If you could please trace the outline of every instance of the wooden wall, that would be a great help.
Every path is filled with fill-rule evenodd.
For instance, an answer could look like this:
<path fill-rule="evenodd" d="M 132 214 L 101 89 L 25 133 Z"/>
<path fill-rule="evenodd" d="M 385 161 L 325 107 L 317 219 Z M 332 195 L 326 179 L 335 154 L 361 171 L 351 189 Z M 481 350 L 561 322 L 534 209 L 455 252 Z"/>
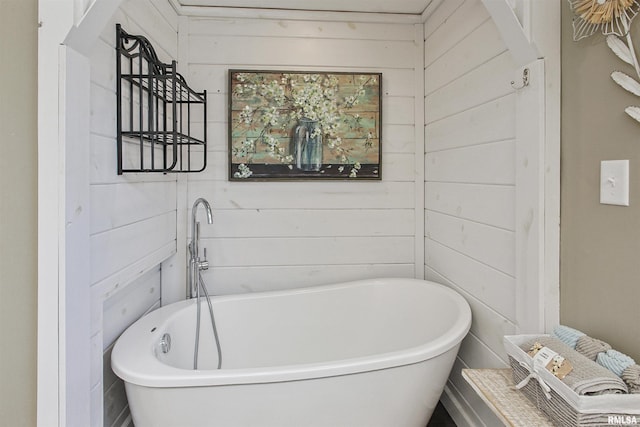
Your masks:
<path fill-rule="evenodd" d="M 91 99 L 90 184 L 91 206 L 90 262 L 92 303 L 91 340 L 91 403 L 91 426 L 123 426 L 130 420 L 123 384 L 110 370 L 110 356 L 113 343 L 122 331 L 146 312 L 160 306 L 160 263 L 176 251 L 176 176 L 157 174 L 126 174 L 118 177 L 116 166 L 116 77 L 115 24 L 120 23 L 129 34 L 142 34 L 149 38 L 162 61 L 169 61 L 177 57 L 177 15 L 165 0 L 129 0 L 124 2 L 102 33 L 91 54 Z"/>
<path fill-rule="evenodd" d="M 418 210 L 421 218 L 422 203 L 416 204 L 416 191 L 422 192 L 422 185 L 415 185 L 415 159 L 416 151 L 415 126 L 416 81 L 422 80 L 422 68 L 416 66 L 416 57 L 421 57 L 421 38 L 416 41 L 414 24 L 395 24 L 257 19 L 189 18 L 180 29 L 181 44 L 189 51 L 180 53 L 186 59 L 188 80 L 195 89 L 207 89 L 209 96 L 208 130 L 210 163 L 205 173 L 188 175 L 188 208 L 197 197 L 205 197 L 213 205 L 214 225 L 202 224 L 202 246 L 206 247 L 212 267 L 204 274 L 210 292 L 221 294 L 299 287 L 379 276 L 414 277 L 416 235 L 415 218 Z M 358 71 L 383 73 L 382 182 L 228 182 L 227 177 L 227 72 L 229 68 L 292 70 Z M 418 156 L 423 156 L 421 142 Z"/>
<path fill-rule="evenodd" d="M 460 370 L 466 367 L 503 367 L 506 359 L 502 343 L 502 335 L 515 333 L 516 316 L 515 279 L 515 95 L 509 84 L 515 67 L 494 23 L 480 0 L 457 0 L 443 2 L 425 24 L 425 134 L 426 142 L 425 165 L 425 277 L 447 284 L 463 294 L 472 307 L 473 321 L 471 331 L 463 343 L 447 387 L 445 403 L 450 412 L 458 412 L 456 407 L 463 406 L 470 425 L 496 425 L 500 424 L 461 377 Z"/>
<path fill-rule="evenodd" d="M 113 341 L 127 325 L 151 308 L 184 297 L 184 264 L 191 204 L 198 196 L 208 199 L 213 207 L 214 225 L 207 225 L 200 214 L 202 247 L 206 247 L 211 267 L 204 274 L 210 293 L 223 294 L 291 288 L 379 276 L 424 277 L 445 283 L 462 293 L 472 306 L 474 322 L 463 344 L 444 398 L 448 408 L 463 407 L 470 425 L 492 425 L 497 421 L 460 378 L 460 368 L 505 366 L 502 336 L 515 332 L 515 96 L 509 84 L 515 66 L 481 0 L 450 0 L 443 2 L 425 24 L 339 22 L 330 20 L 294 20 L 235 18 L 178 17 L 164 0 L 133 0 L 125 2 L 104 32 L 92 55 L 91 190 L 91 272 L 92 278 L 93 414 L 105 415 L 93 425 L 120 425 L 128 416 L 121 382 L 107 369 Z M 227 114 L 228 68 L 288 70 L 362 71 L 383 73 L 382 180 L 367 182 L 228 182 L 227 177 Z M 148 35 L 163 60 L 179 59 L 179 68 L 194 89 L 208 91 L 208 117 L 209 165 L 204 173 L 176 176 L 150 175 L 115 175 L 115 77 L 114 24 L 119 21 L 128 32 Z"/>

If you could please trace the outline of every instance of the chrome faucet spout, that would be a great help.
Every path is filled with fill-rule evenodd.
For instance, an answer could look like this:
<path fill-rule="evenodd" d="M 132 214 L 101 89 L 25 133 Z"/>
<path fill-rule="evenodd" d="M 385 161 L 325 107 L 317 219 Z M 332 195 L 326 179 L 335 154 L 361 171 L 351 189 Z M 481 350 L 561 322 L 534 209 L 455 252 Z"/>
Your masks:
<path fill-rule="evenodd" d="M 193 207 L 192 208 L 192 217 L 195 222 L 195 216 L 197 212 L 197 209 L 199 205 L 203 205 L 206 211 L 208 225 L 213 223 L 212 209 L 208 201 L 206 199 L 202 198 L 198 198 L 194 203 Z"/>
<path fill-rule="evenodd" d="M 192 227 L 192 240 L 195 235 L 195 229 L 197 220 L 196 218 L 198 207 L 203 204 L 206 212 L 208 224 L 212 224 L 213 220 L 211 207 L 209 203 L 206 199 L 202 198 L 198 198 L 194 203 L 192 209 L 191 223 Z"/>

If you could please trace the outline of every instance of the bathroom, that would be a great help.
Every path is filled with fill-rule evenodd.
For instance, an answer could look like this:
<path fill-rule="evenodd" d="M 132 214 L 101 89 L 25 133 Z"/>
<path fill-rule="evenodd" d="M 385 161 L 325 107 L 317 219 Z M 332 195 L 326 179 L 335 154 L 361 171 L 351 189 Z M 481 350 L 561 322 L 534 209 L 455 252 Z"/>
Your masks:
<path fill-rule="evenodd" d="M 63 314 L 41 304 L 39 346 L 58 345 L 58 333 L 45 315 L 66 319 L 60 364 L 73 367 L 64 382 L 45 374 L 58 369 L 58 360 L 38 360 L 40 393 L 66 386 L 67 407 L 57 408 L 55 402 L 40 402 L 39 419 L 62 414 L 69 420 L 90 420 L 90 425 L 120 425 L 128 418 L 122 387 L 108 369 L 109 351 L 118 334 L 146 311 L 184 298 L 186 269 L 187 217 L 193 200 L 203 196 L 212 203 L 214 222 L 201 228 L 202 245 L 207 248 L 211 268 L 204 274 L 210 293 L 225 294 L 310 286 L 371 277 L 422 277 L 447 284 L 462 293 L 472 306 L 474 325 L 462 347 L 442 401 L 459 425 L 491 425 L 492 416 L 461 380 L 459 368 L 504 366 L 501 336 L 528 329 L 548 329 L 561 318 L 638 354 L 616 325 L 585 316 L 608 281 L 607 295 L 637 295 L 630 256 L 634 251 L 632 209 L 602 206 L 585 196 L 596 194 L 600 159 L 635 158 L 631 146 L 634 123 L 602 113 L 605 130 L 612 120 L 620 137 L 614 143 L 582 123 L 590 113 L 577 108 L 603 104 L 564 96 L 563 118 L 581 126 L 562 126 L 563 140 L 589 141 L 599 135 L 602 139 L 585 147 L 577 142 L 563 145 L 562 194 L 560 190 L 560 105 L 559 6 L 549 11 L 533 2 L 532 32 L 545 62 L 547 96 L 545 149 L 537 166 L 545 165 L 546 181 L 526 182 L 531 200 L 518 199 L 516 183 L 529 179 L 516 164 L 516 107 L 529 90 L 514 89 L 523 63 L 503 40 L 501 30 L 482 1 L 423 2 L 424 12 L 398 15 L 239 9 L 222 8 L 215 11 L 161 0 L 96 1 L 94 31 L 76 27 L 67 38 L 70 49 L 62 54 L 62 87 L 68 91 L 59 108 L 68 111 L 61 132 L 70 132 L 68 145 L 39 147 L 40 159 L 62 158 L 66 166 L 65 184 L 40 181 L 40 210 L 57 204 L 61 190 L 73 196 L 61 217 L 42 217 L 41 229 L 57 229 L 58 222 L 67 223 L 67 264 L 48 266 L 70 284 L 59 292 L 57 279 L 41 275 L 40 301 L 67 298 Z M 228 182 L 227 177 L 227 71 L 231 68 L 381 72 L 383 76 L 382 180 L 373 182 Z M 115 174 L 115 23 L 150 39 L 162 60 L 176 59 L 191 87 L 209 92 L 208 124 L 209 162 L 205 172 L 194 174 Z M 584 56 L 599 45 L 574 44 L 566 34 L 570 15 L 563 9 L 563 58 L 572 68 L 590 59 L 606 70 L 583 77 L 574 71 L 563 79 L 563 89 L 582 94 L 592 83 L 581 79 L 602 80 L 601 98 L 622 99 L 613 87 L 605 90 L 606 74 L 616 58 L 597 61 Z M 528 214 L 513 207 L 533 202 L 539 209 L 534 224 L 538 241 L 521 241 L 516 227 Z M 58 75 L 42 73 L 40 103 L 49 101 L 58 87 Z M 517 287 L 515 278 L 522 265 L 537 267 L 531 280 L 545 287 Z M 57 252 L 58 237 L 39 235 L 39 253 Z M 607 262 L 592 259 L 603 241 L 612 243 Z M 39 162 L 40 177 L 56 176 L 56 162 Z M 41 68 L 58 60 L 58 51 L 42 53 Z M 638 323 L 632 306 L 621 314 L 619 322 Z M 559 254 L 559 203 L 563 201 L 563 247 Z M 41 119 L 40 128 L 58 128 L 57 115 Z M 630 303 L 612 296 L 605 300 L 612 307 Z M 63 15 L 69 12 L 41 9 L 41 16 Z M 530 294 L 544 294 L 544 302 L 526 298 Z M 620 270 L 593 269 L 601 263 Z M 583 307 L 579 312 L 570 300 L 580 301 Z"/>

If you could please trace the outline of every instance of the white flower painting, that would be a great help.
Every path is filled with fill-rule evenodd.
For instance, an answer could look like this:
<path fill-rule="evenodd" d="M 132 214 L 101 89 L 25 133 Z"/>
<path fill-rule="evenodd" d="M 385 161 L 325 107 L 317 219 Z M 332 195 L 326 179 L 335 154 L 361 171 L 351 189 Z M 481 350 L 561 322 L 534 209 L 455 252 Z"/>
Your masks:
<path fill-rule="evenodd" d="M 287 179 L 380 179 L 381 153 L 381 73 L 288 72 L 231 70 L 229 74 L 229 140 L 230 180 Z"/>

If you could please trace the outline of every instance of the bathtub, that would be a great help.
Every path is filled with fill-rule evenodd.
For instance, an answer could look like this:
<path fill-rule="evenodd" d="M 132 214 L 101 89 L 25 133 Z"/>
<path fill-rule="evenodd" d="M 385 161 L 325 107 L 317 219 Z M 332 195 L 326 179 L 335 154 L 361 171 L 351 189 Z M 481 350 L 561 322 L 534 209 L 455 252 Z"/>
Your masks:
<path fill-rule="evenodd" d="M 124 382 L 134 423 L 138 427 L 202 427 L 206 426 L 307 427 L 425 427 L 442 392 L 461 342 L 470 328 L 471 314 L 467 302 L 450 288 L 429 281 L 396 278 L 366 280 L 294 290 L 211 297 L 222 350 L 222 369 L 217 369 L 217 353 L 206 303 L 202 303 L 199 360 L 199 370 L 192 371 L 196 308 L 194 299 L 165 306 L 143 317 L 126 330 L 118 340 L 112 354 L 112 369 Z M 162 341 L 168 334 L 171 338 L 171 348 L 165 354 Z"/>

